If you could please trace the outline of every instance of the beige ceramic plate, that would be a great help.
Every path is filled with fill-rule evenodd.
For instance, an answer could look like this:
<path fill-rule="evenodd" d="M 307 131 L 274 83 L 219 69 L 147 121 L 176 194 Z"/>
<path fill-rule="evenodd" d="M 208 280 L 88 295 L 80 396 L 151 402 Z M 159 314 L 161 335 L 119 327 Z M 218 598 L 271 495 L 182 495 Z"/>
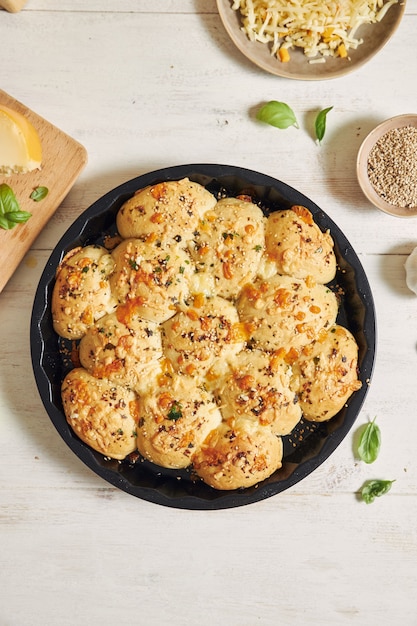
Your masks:
<path fill-rule="evenodd" d="M 372 204 L 386 213 L 400 217 L 413 217 L 417 216 L 417 209 L 410 209 L 402 207 L 397 207 L 387 202 L 377 194 L 368 177 L 367 170 L 367 165 L 370 152 L 377 141 L 388 132 L 396 128 L 401 128 L 407 126 L 412 126 L 417 128 L 417 114 L 406 114 L 393 117 L 385 121 L 380 124 L 370 132 L 363 142 L 359 150 L 357 160 L 357 174 L 358 180 L 364 194 Z"/>
<path fill-rule="evenodd" d="M 338 77 L 355 70 L 373 57 L 387 42 L 393 34 L 400 22 L 404 12 L 406 0 L 391 7 L 381 22 L 376 24 L 362 26 L 357 33 L 364 41 L 357 49 L 349 51 L 350 59 L 338 59 L 328 58 L 325 63 L 310 64 L 308 59 L 301 50 L 290 50 L 291 59 L 288 63 L 283 63 L 271 55 L 268 45 L 258 42 L 251 42 L 241 30 L 240 13 L 231 9 L 232 4 L 231 0 L 217 0 L 217 5 L 220 16 L 227 33 L 240 51 L 249 59 L 259 67 L 275 75 L 288 78 L 303 80 L 323 80 Z"/>

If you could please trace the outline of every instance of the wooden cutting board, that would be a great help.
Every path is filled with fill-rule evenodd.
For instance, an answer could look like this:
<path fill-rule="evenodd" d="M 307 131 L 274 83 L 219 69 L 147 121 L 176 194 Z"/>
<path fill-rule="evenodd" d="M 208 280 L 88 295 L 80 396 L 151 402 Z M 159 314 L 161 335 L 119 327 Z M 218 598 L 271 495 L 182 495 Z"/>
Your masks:
<path fill-rule="evenodd" d="M 25 115 L 37 130 L 42 144 L 42 168 L 29 173 L 8 176 L 0 175 L 0 184 L 5 183 L 12 188 L 22 210 L 28 211 L 33 215 L 26 223 L 17 225 L 11 230 L 0 229 L 0 293 L 42 229 L 59 206 L 81 172 L 87 162 L 87 153 L 84 147 L 79 143 L 0 89 L 0 103 L 16 110 Z M 36 202 L 30 198 L 30 194 L 37 186 L 44 186 L 48 188 L 49 192 L 43 200 Z"/>

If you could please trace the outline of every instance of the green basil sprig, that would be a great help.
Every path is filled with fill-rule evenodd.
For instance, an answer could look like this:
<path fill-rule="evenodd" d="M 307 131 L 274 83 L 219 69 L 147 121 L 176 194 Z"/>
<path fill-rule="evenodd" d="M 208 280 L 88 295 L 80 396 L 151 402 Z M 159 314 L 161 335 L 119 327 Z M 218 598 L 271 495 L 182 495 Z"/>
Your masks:
<path fill-rule="evenodd" d="M 299 128 L 298 122 L 293 110 L 286 103 L 273 100 L 263 105 L 257 113 L 256 118 L 261 121 L 271 125 L 280 129 L 285 129 L 292 126 Z"/>
<path fill-rule="evenodd" d="M 367 464 L 373 463 L 377 459 L 381 445 L 381 435 L 379 427 L 375 422 L 376 418 L 374 420 L 368 423 L 360 438 L 358 446 L 358 456 Z"/>
<path fill-rule="evenodd" d="M 0 184 L 0 228 L 7 230 L 14 228 L 18 224 L 27 222 L 32 214 L 26 211 L 22 211 L 15 195 L 11 187 L 4 183 Z"/>
<path fill-rule="evenodd" d="M 372 503 L 376 497 L 379 497 L 387 493 L 390 489 L 395 480 L 379 480 L 375 479 L 366 482 L 362 488 L 361 492 L 362 498 L 367 504 Z"/>
<path fill-rule="evenodd" d="M 30 195 L 30 198 L 35 201 L 38 202 L 44 199 L 47 195 L 49 191 L 48 187 L 43 186 L 39 186 L 34 189 Z"/>
<path fill-rule="evenodd" d="M 317 116 L 315 122 L 315 129 L 316 137 L 319 143 L 321 142 L 324 137 L 326 129 L 327 114 L 333 109 L 333 105 L 320 111 Z"/>

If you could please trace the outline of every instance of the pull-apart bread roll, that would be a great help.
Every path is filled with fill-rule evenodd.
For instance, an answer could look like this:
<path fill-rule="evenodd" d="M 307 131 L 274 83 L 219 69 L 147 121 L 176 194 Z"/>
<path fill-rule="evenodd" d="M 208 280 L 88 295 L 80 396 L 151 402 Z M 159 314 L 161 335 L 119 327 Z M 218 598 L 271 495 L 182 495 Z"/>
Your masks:
<path fill-rule="evenodd" d="M 137 314 L 145 319 L 160 323 L 167 320 L 175 314 L 177 305 L 185 300 L 189 293 L 189 284 L 190 276 L 194 270 L 187 255 L 179 245 L 163 247 L 136 238 L 123 240 L 112 252 L 115 268 L 110 280 L 112 292 L 120 303 L 131 302 L 135 305 Z"/>
<path fill-rule="evenodd" d="M 98 378 L 107 378 L 112 381 L 132 388 L 140 392 L 147 389 L 149 382 L 149 377 L 159 369 L 158 361 L 163 355 L 159 327 L 156 323 L 140 318 L 132 312 L 131 307 L 127 304 L 118 307 L 115 313 L 104 316 L 93 326 L 89 328 L 80 342 L 79 349 L 79 358 L 82 365 L 94 376 Z"/>
<path fill-rule="evenodd" d="M 293 376 L 292 387 L 297 391 L 304 416 L 308 420 L 320 422 L 325 421 L 335 416 L 342 408 L 353 392 L 361 388 L 361 382 L 358 378 L 357 368 L 358 356 L 358 349 L 355 339 L 347 329 L 336 324 L 330 329 L 320 334 L 319 338 L 310 346 L 306 347 L 299 359 L 293 364 Z"/>
<path fill-rule="evenodd" d="M 314 221 L 311 213 L 307 208 L 300 206 L 294 206 L 290 209 L 273 212 L 267 219 L 265 234 L 265 244 L 268 257 L 275 262 L 278 273 L 306 279 L 309 275 L 318 283 L 326 284 L 335 278 L 336 271 L 336 258 L 334 252 L 334 242 L 329 232 L 322 232 Z"/>
<path fill-rule="evenodd" d="M 223 422 L 210 433 L 194 457 L 193 466 L 198 476 L 213 488 L 221 490 L 230 490 L 252 486 L 267 478 L 282 466 L 282 458 L 283 448 L 281 438 L 274 435 L 269 428 L 262 427 L 249 420 L 240 419 L 231 424 Z"/>
<path fill-rule="evenodd" d="M 116 301 L 112 294 L 109 279 L 114 267 L 114 261 L 106 249 L 100 246 L 87 246 L 73 249 L 63 259 L 58 267 L 52 297 L 52 314 L 54 329 L 61 336 L 68 339 L 80 339 L 95 321 L 116 308 Z"/>
<path fill-rule="evenodd" d="M 237 307 L 241 320 L 252 327 L 251 338 L 254 346 L 267 350 L 277 350 L 281 348 L 298 349 L 310 343 L 323 328 L 327 328 L 335 323 L 338 310 L 338 302 L 335 294 L 324 285 L 316 283 L 311 278 L 299 279 L 288 276 L 275 275 L 267 281 L 259 280 L 245 286 L 237 303 Z"/>
<path fill-rule="evenodd" d="M 186 468 L 191 464 L 193 456 L 209 433 L 221 423 L 222 417 L 220 412 L 211 395 L 201 387 L 197 386 L 193 379 L 174 375 L 166 379 L 166 384 L 154 389 L 153 393 L 140 397 L 140 413 L 137 444 L 139 452 L 147 459 L 163 467 L 170 468 Z"/>
<path fill-rule="evenodd" d="M 292 371 L 283 354 L 270 354 L 257 350 L 239 352 L 232 364 L 229 374 L 224 377 L 218 393 L 222 412 L 224 419 L 243 417 L 262 426 L 269 426 L 275 435 L 285 435 L 291 432 L 301 418 L 302 412 L 296 394 L 290 387 Z"/>
<path fill-rule="evenodd" d="M 71 340 L 75 368 L 64 378 L 61 394 L 66 419 L 80 439 L 103 456 L 123 460 L 135 451 L 137 457 L 169 470 L 189 468 L 193 480 L 200 479 L 217 490 L 231 490 L 254 486 L 282 467 L 283 437 L 296 433 L 299 420 L 326 421 L 338 413 L 361 384 L 357 374 L 358 346 L 350 332 L 336 323 L 340 299 L 326 284 L 335 278 L 336 262 L 331 234 L 320 230 L 309 210 L 300 206 L 271 213 L 268 218 L 248 195 L 218 199 L 202 186 L 186 178 L 176 181 L 166 181 L 140 189 L 121 206 L 115 219 L 119 233 L 105 242 L 112 250 L 90 245 L 70 251 L 58 267 L 52 299 L 53 325 L 58 335 Z"/>
<path fill-rule="evenodd" d="M 216 294 L 226 298 L 235 298 L 246 282 L 250 281 L 255 277 L 264 247 L 264 225 L 265 219 L 261 209 L 251 202 L 234 198 L 226 198 L 217 202 L 216 206 L 205 214 L 199 225 L 196 235 L 190 249 L 194 261 L 199 272 L 210 271 L 214 276 Z"/>
<path fill-rule="evenodd" d="M 214 207 L 216 203 L 215 197 L 202 186 L 186 178 L 179 181 L 168 181 L 149 186 L 136 192 L 134 196 L 123 204 L 117 215 L 117 227 L 120 234 L 123 238 L 147 238 L 169 244 L 191 239 L 197 228 L 199 220 L 206 211 Z"/>
<path fill-rule="evenodd" d="M 170 360 L 175 370 L 179 373 L 196 377 L 201 377 L 205 376 L 213 363 L 219 359 L 227 361 L 241 350 L 244 344 L 240 330 L 241 326 L 236 308 L 229 301 L 219 297 L 206 297 L 201 293 L 190 299 L 190 306 L 182 308 L 178 313 L 161 326 L 164 353 Z"/>
<path fill-rule="evenodd" d="M 90 374 L 84 368 L 75 368 L 69 372 L 63 382 L 62 387 L 62 397 L 64 412 L 67 420 L 73 430 L 81 440 L 98 452 L 111 458 L 122 460 L 129 454 L 136 450 L 136 444 L 138 413 L 138 400 L 135 392 L 105 379 L 98 379 Z"/>

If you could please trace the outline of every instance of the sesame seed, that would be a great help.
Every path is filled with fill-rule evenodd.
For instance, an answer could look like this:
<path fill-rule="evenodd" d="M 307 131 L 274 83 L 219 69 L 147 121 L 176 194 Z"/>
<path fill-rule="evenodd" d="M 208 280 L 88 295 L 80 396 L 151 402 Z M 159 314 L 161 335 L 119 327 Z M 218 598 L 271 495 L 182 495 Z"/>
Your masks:
<path fill-rule="evenodd" d="M 409 209 L 417 207 L 417 128 L 412 126 L 407 126 L 390 130 L 379 139 L 371 150 L 368 158 L 367 169 L 369 180 L 378 195 L 391 205 Z"/>

